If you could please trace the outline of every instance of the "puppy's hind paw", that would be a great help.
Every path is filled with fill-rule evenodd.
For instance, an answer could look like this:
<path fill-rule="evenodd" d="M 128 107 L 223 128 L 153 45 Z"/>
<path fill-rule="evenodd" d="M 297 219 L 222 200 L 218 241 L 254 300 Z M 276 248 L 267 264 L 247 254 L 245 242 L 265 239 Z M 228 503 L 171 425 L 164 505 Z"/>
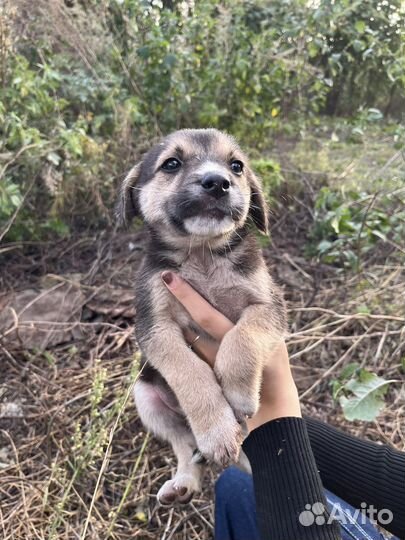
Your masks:
<path fill-rule="evenodd" d="M 195 492 L 199 492 L 200 488 L 199 482 L 193 475 L 184 473 L 185 474 L 177 474 L 173 479 L 166 481 L 160 489 L 157 495 L 157 499 L 162 506 L 173 506 L 175 503 L 186 504 L 190 502 Z"/>

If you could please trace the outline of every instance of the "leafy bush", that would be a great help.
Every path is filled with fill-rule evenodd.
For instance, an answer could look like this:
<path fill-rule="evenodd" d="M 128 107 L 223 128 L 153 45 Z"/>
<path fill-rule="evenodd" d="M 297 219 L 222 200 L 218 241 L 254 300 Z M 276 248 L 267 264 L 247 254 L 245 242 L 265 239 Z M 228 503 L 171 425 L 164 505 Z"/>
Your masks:
<path fill-rule="evenodd" d="M 279 188 L 283 181 L 283 177 L 281 171 L 281 167 L 279 163 L 272 159 L 260 158 L 262 159 L 255 159 L 251 160 L 251 164 L 255 172 L 258 174 L 262 181 L 264 190 L 268 197 L 270 198 L 275 189 Z"/>
<path fill-rule="evenodd" d="M 367 108 L 372 107 L 382 109 L 385 114 L 396 114 L 400 108 L 404 111 L 404 97 L 405 29 L 403 23 L 405 8 L 399 0 L 390 1 L 376 0 L 337 1 L 323 0 L 312 13 L 311 20 L 313 27 L 309 41 L 310 55 L 315 64 L 322 64 L 331 89 L 327 97 L 326 109 L 328 113 L 354 115 L 359 107 Z"/>
<path fill-rule="evenodd" d="M 8 232 L 8 239 L 40 237 L 47 231 L 67 234 L 67 226 L 80 227 L 91 225 L 102 218 L 108 220 L 118 179 L 152 138 L 181 127 L 216 127 L 230 131 L 248 145 L 258 148 L 268 147 L 271 132 L 288 127 L 287 121 L 302 119 L 306 122 L 321 111 L 354 113 L 363 105 L 370 111 L 388 100 L 402 103 L 404 31 L 400 24 L 402 9 L 399 2 L 335 2 L 323 0 L 317 3 L 254 0 L 219 3 L 209 0 L 194 3 L 126 0 L 84 0 L 80 2 L 9 0 L 0 9 L 0 104 L 0 152 L 1 232 L 17 210 L 13 227 Z M 378 77 L 378 85 L 368 83 Z"/>
<path fill-rule="evenodd" d="M 9 237 L 16 239 L 26 236 L 36 236 L 42 233 L 44 224 L 33 209 L 39 207 L 48 215 L 47 226 L 58 222 L 57 217 L 66 217 L 65 211 L 75 208 L 80 213 L 85 211 L 83 201 L 88 205 L 92 202 L 96 209 L 101 199 L 97 180 L 104 166 L 103 160 L 107 143 L 93 136 L 92 131 L 95 119 L 89 110 L 84 117 L 80 112 L 73 117 L 69 102 L 65 97 L 66 88 L 64 75 L 48 63 L 31 68 L 26 57 L 16 54 L 10 62 L 9 84 L 3 91 L 3 99 L 7 106 L 0 114 L 3 153 L 0 157 L 4 157 L 3 196 L 1 212 L 3 218 L 9 218 L 21 201 L 21 193 L 34 187 L 29 205 L 21 212 L 17 226 L 11 230 Z M 79 99 L 73 101 L 76 107 Z M 58 225 L 56 232 L 61 230 Z"/>
<path fill-rule="evenodd" d="M 333 190 L 328 187 L 323 187 L 319 192 L 315 204 L 314 225 L 310 233 L 311 243 L 309 249 L 312 254 L 318 256 L 323 262 L 337 264 L 343 268 L 359 269 L 362 258 L 370 252 L 379 241 L 401 245 L 405 236 L 405 212 L 400 195 L 401 191 L 379 196 L 355 191 Z"/>

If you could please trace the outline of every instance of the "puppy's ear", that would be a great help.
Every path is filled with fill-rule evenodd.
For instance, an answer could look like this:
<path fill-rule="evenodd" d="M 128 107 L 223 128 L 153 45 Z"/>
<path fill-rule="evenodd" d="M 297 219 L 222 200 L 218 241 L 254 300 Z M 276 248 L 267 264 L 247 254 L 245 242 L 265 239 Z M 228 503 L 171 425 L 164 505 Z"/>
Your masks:
<path fill-rule="evenodd" d="M 268 206 L 266 202 L 261 184 L 256 176 L 250 170 L 249 172 L 248 179 L 251 192 L 249 214 L 254 223 L 260 232 L 267 235 L 269 231 L 268 226 Z"/>
<path fill-rule="evenodd" d="M 129 172 L 123 182 L 121 187 L 120 194 L 116 209 L 117 218 L 119 225 L 127 225 L 135 216 L 139 215 L 138 190 L 136 186 L 140 173 L 141 163 L 137 163 Z"/>

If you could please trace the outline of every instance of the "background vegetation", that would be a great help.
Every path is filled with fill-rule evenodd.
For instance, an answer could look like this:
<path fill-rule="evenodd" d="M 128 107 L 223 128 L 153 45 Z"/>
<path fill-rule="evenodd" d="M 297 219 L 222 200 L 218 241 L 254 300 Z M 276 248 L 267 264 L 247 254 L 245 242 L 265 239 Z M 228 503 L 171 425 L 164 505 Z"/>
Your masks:
<path fill-rule="evenodd" d="M 137 226 L 129 232 L 117 232 L 113 212 L 118 186 L 125 173 L 157 137 L 181 127 L 218 127 L 235 135 L 249 152 L 254 167 L 262 178 L 271 206 L 272 238 L 263 242 L 265 254 L 289 301 L 291 328 L 289 347 L 304 410 L 365 437 L 404 448 L 405 294 L 405 8 L 401 0 L 242 0 L 215 2 L 211 0 L 4 0 L 0 6 L 0 299 L 0 476 L 0 528 L 5 540 L 114 538 L 209 539 L 212 528 L 212 487 L 216 472 L 210 473 L 202 493 L 190 507 L 161 510 L 155 504 L 156 490 L 174 466 L 172 453 L 143 432 L 129 397 L 138 366 L 133 343 L 133 274 L 142 254 L 143 231 Z M 57 304 L 61 294 L 65 305 L 77 306 L 62 318 L 49 317 L 50 304 Z"/>
<path fill-rule="evenodd" d="M 319 115 L 343 116 L 357 119 L 353 136 L 361 137 L 367 124 L 388 118 L 400 121 L 405 105 L 405 33 L 400 1 L 291 1 L 175 2 L 120 0 L 40 0 L 34 1 L 3 2 L 0 26 L 0 81 L 1 85 L 0 130 L 1 137 L 0 226 L 4 227 L 25 198 L 24 204 L 7 232 L 7 239 L 43 238 L 49 233 L 68 234 L 69 230 L 111 221 L 109 212 L 119 178 L 152 138 L 180 127 L 195 126 L 214 126 L 231 132 L 253 148 L 269 148 L 276 132 L 299 134 L 318 121 Z M 398 127 L 398 138 L 405 134 Z"/>

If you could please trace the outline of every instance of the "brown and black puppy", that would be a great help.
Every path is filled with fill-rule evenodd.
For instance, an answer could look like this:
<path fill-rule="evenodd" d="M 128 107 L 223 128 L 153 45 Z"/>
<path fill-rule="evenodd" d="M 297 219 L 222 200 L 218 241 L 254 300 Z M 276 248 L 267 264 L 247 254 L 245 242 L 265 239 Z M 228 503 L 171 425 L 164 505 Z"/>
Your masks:
<path fill-rule="evenodd" d="M 149 231 L 149 242 L 136 284 L 136 336 L 142 352 L 144 365 L 142 374 L 135 387 L 135 400 L 141 420 L 154 434 L 170 442 L 178 459 L 178 470 L 173 479 L 166 482 L 159 491 L 158 498 L 161 503 L 187 502 L 200 487 L 201 465 L 192 457 L 196 449 L 206 458 L 223 465 L 237 461 L 242 439 L 241 422 L 257 411 L 263 366 L 270 351 L 283 337 L 285 330 L 285 308 L 281 293 L 271 279 L 252 229 L 256 226 L 263 234 L 268 233 L 267 210 L 260 183 L 250 168 L 246 157 L 232 137 L 213 129 L 177 131 L 152 148 L 130 172 L 123 184 L 119 209 L 121 218 L 126 221 L 136 214 L 142 217 Z M 223 338 L 216 360 L 215 372 L 195 355 L 183 340 L 183 329 L 191 329 L 207 341 L 211 338 L 192 321 L 188 313 L 166 288 L 161 279 L 161 273 L 166 270 L 176 271 L 215 307 L 235 323 L 235 327 Z"/>

